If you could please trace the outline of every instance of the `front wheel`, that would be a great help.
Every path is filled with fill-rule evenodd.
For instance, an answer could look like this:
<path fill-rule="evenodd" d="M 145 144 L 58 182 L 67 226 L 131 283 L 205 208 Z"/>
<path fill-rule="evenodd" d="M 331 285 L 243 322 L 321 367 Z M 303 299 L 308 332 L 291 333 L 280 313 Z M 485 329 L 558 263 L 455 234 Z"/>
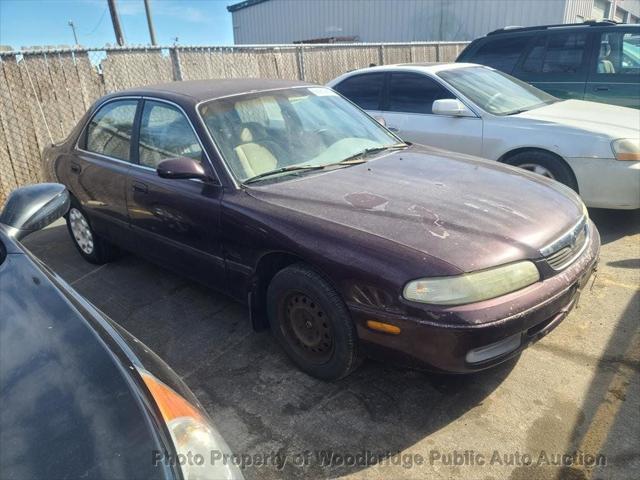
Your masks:
<path fill-rule="evenodd" d="M 504 162 L 555 180 L 566 185 L 575 191 L 579 190 L 573 173 L 570 167 L 560 158 L 548 153 L 540 151 L 525 151 L 512 156 Z"/>
<path fill-rule="evenodd" d="M 336 380 L 346 376 L 359 365 L 358 348 L 355 327 L 344 303 L 338 294 L 321 276 L 311 269 L 301 264 L 296 264 L 279 271 L 270 283 L 267 294 L 267 304 L 271 329 L 274 335 L 290 358 L 297 364 L 300 369 L 317 378 L 325 380 Z"/>
<path fill-rule="evenodd" d="M 68 231 L 74 244 L 83 258 L 91 263 L 100 265 L 108 262 L 115 258 L 117 254 L 116 248 L 107 241 L 95 233 L 85 212 L 75 200 L 72 200 L 70 209 L 66 217 Z"/>

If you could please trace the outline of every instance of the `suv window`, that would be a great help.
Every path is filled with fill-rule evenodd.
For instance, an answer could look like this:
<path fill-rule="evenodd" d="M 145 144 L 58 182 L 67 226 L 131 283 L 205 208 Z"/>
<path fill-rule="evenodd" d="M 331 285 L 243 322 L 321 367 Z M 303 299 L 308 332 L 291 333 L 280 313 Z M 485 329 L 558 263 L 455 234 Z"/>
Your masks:
<path fill-rule="evenodd" d="M 595 67 L 598 74 L 615 74 L 640 75 L 640 35 L 627 32 L 616 32 L 614 33 L 603 33 L 600 35 L 598 60 Z"/>
<path fill-rule="evenodd" d="M 489 66 L 508 73 L 512 71 L 525 48 L 531 39 L 530 35 L 524 36 L 516 36 L 495 38 L 484 43 L 467 61 L 484 65 Z"/>
<path fill-rule="evenodd" d="M 379 110 L 380 106 L 380 101 L 384 80 L 385 73 L 371 73 L 358 75 L 348 78 L 334 87 L 334 89 L 363 109 L 368 110 Z"/>
<path fill-rule="evenodd" d="M 200 161 L 203 154 L 199 141 L 187 119 L 179 109 L 167 103 L 145 100 L 140 126 L 139 145 L 139 164 L 155 169 L 160 162 L 168 158 L 177 157 L 188 157 Z"/>
<path fill-rule="evenodd" d="M 85 149 L 88 151 L 126 161 L 130 161 L 130 153 L 131 139 L 138 100 L 120 100 L 110 102 L 102 107 L 92 118 L 87 128 L 86 143 Z"/>
<path fill-rule="evenodd" d="M 583 63 L 584 55 L 587 39 L 587 34 L 583 32 L 579 33 L 571 33 L 553 34 L 546 36 L 542 36 L 538 38 L 524 60 L 522 68 L 523 72 L 536 73 L 563 73 L 568 74 L 577 73 L 580 69 Z"/>
<path fill-rule="evenodd" d="M 394 112 L 404 112 L 411 113 L 432 114 L 432 103 L 438 99 L 455 98 L 455 96 L 433 79 L 423 75 L 411 73 L 393 73 L 390 80 L 388 99 L 388 108 L 384 109 Z"/>

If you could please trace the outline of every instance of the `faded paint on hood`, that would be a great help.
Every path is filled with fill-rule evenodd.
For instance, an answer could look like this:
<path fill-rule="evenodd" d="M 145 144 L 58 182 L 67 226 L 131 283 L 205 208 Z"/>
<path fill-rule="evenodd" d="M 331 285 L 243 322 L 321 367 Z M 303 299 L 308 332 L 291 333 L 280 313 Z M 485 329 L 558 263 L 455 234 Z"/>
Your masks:
<path fill-rule="evenodd" d="M 582 204 L 576 195 L 564 186 L 540 176 L 497 163 L 444 151 L 415 146 L 409 149 L 383 155 L 363 164 L 262 185 L 252 185 L 247 191 L 259 200 L 384 238 L 405 247 L 437 257 L 465 271 L 472 271 L 526 258 L 540 258 L 538 250 L 565 232 L 579 220 L 582 214 Z"/>
<path fill-rule="evenodd" d="M 623 138 L 638 138 L 640 129 L 640 110 L 607 104 L 577 100 L 566 100 L 518 114 L 517 117 L 550 122 L 585 130 L 586 132 L 608 136 L 612 139 Z"/>

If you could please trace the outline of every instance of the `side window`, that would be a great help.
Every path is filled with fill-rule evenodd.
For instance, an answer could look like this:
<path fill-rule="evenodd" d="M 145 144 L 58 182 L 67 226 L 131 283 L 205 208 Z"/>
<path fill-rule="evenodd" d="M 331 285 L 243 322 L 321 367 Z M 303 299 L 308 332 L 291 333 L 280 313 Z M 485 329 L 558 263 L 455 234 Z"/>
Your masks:
<path fill-rule="evenodd" d="M 573 74 L 579 71 L 583 63 L 587 37 L 587 33 L 572 33 L 552 34 L 545 37 L 539 37 L 523 62 L 523 71 L 531 73 L 554 73 Z"/>
<path fill-rule="evenodd" d="M 384 73 L 372 73 L 368 74 L 357 75 L 349 78 L 334 87 L 334 89 L 363 109 L 368 110 L 380 110 L 380 99 L 384 81 Z"/>
<path fill-rule="evenodd" d="M 87 129 L 85 150 L 125 161 L 130 161 L 130 150 L 133 127 L 138 100 L 121 100 L 110 102 L 102 107 L 92 118 Z"/>
<path fill-rule="evenodd" d="M 522 71 L 530 73 L 541 73 L 544 59 L 547 40 L 547 35 L 543 35 L 537 37 L 532 47 L 525 58 L 522 65 Z"/>
<path fill-rule="evenodd" d="M 139 164 L 155 169 L 160 162 L 168 158 L 177 157 L 190 157 L 201 162 L 203 153 L 195 133 L 183 113 L 177 108 L 166 103 L 146 100 L 144 106 L 141 119 L 139 141 Z"/>
<path fill-rule="evenodd" d="M 531 35 L 521 36 L 501 37 L 490 40 L 480 47 L 467 61 L 492 67 L 510 74 L 531 38 Z"/>
<path fill-rule="evenodd" d="M 434 80 L 424 75 L 409 73 L 392 73 L 389 89 L 388 107 L 387 110 L 394 112 L 399 112 L 431 114 L 433 102 L 438 99 L 455 98 L 455 96 Z"/>
<path fill-rule="evenodd" d="M 613 33 L 604 33 L 600 35 L 598 59 L 596 65 L 596 72 L 600 74 L 615 74 L 636 75 L 640 75 L 640 35 L 631 33 L 619 32 Z"/>

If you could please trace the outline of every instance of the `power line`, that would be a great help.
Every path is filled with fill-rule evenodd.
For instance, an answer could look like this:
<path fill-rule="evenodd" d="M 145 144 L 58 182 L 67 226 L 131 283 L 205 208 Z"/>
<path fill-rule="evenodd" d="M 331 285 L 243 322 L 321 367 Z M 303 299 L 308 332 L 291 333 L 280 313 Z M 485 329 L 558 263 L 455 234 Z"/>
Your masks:
<path fill-rule="evenodd" d="M 97 23 L 90 33 L 83 33 L 84 36 L 90 36 L 94 34 L 101 25 L 105 17 L 109 7 L 105 7 L 98 22 Z"/>

